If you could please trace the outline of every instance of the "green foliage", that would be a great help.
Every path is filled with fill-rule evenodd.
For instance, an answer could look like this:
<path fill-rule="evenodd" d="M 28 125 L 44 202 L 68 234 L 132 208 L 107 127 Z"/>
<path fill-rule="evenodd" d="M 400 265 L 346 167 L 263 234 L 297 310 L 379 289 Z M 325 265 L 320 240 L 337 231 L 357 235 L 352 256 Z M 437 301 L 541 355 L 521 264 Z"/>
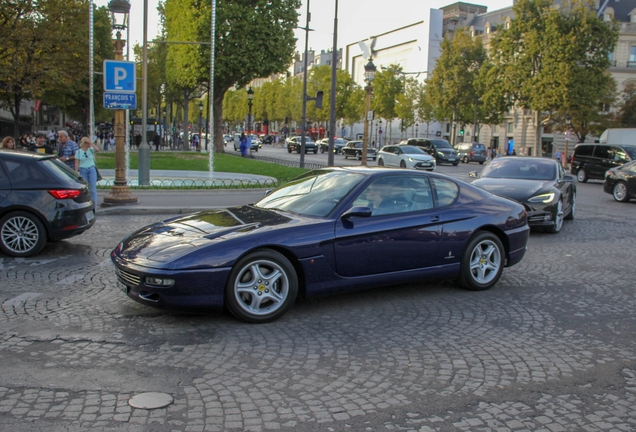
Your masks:
<path fill-rule="evenodd" d="M 296 42 L 293 31 L 297 24 L 298 14 L 296 10 L 300 5 L 300 0 L 254 0 L 247 2 L 238 2 L 223 0 L 218 2 L 216 10 L 214 97 L 215 151 L 223 152 L 222 133 L 222 115 L 223 101 L 226 91 L 235 86 L 243 87 L 255 78 L 268 76 L 285 71 L 292 58 Z M 209 41 L 211 30 L 210 20 L 211 12 L 209 3 L 202 3 L 197 0 L 166 0 L 165 9 L 166 36 L 168 41 Z M 169 83 L 186 88 L 194 88 L 204 82 L 209 82 L 210 52 L 210 45 L 169 45 L 167 60 L 168 70 L 167 78 Z"/>
<path fill-rule="evenodd" d="M 397 115 L 396 108 L 398 96 L 404 92 L 404 83 L 401 75 L 402 67 L 398 65 L 391 65 L 384 70 L 376 72 L 374 79 L 372 83 L 373 87 L 373 98 L 371 106 L 376 116 L 387 119 L 388 122 L 399 116 Z"/>
<path fill-rule="evenodd" d="M 458 31 L 453 39 L 444 39 L 441 44 L 442 53 L 436 64 L 436 68 L 426 81 L 426 99 L 423 106 L 432 107 L 433 118 L 440 119 L 453 120 L 463 124 L 472 123 L 474 116 L 474 109 L 475 101 L 478 96 L 477 87 L 477 80 L 481 66 L 485 62 L 486 52 L 480 40 L 471 38 L 466 31 Z"/>
<path fill-rule="evenodd" d="M 5 0 L 0 3 L 0 81 L 0 104 L 11 111 L 14 117 L 17 131 L 18 126 L 20 101 L 46 98 L 47 102 L 56 104 L 70 114 L 78 116 L 82 108 L 87 109 L 88 68 L 88 2 L 84 0 Z M 100 39 L 97 51 L 100 56 L 109 52 Z M 102 13 L 96 13 L 96 21 L 101 22 Z M 94 36 L 101 37 L 102 33 L 98 32 Z"/>
<path fill-rule="evenodd" d="M 617 116 L 617 122 L 619 127 L 630 128 L 636 128 L 636 84 L 632 83 L 626 86 L 622 94 L 622 99 Z"/>
<path fill-rule="evenodd" d="M 576 0 L 562 1 L 560 7 L 556 8 L 551 0 L 518 0 L 513 7 L 515 17 L 509 29 L 503 29 L 494 35 L 490 52 L 493 65 L 488 83 L 493 92 L 498 92 L 506 97 L 508 107 L 515 105 L 545 113 L 556 122 L 555 126 L 557 130 L 565 128 L 564 120 L 566 112 L 572 115 L 572 128 L 580 140 L 584 140 L 592 127 L 600 122 L 598 109 L 602 101 L 612 99 L 614 85 L 610 76 L 605 73 L 610 64 L 608 55 L 614 49 L 618 36 L 616 24 L 602 21 L 595 13 L 592 2 L 588 0 Z"/>
<path fill-rule="evenodd" d="M 214 154 L 214 171 L 221 172 L 246 173 L 269 176 L 281 180 L 291 179 L 309 170 L 291 167 L 238 157 L 234 155 Z M 208 171 L 209 154 L 194 152 L 151 152 L 150 168 L 154 170 Z M 96 158 L 96 163 L 99 169 L 115 169 L 115 153 L 97 153 Z M 138 169 L 138 153 L 130 153 L 130 169 Z"/>

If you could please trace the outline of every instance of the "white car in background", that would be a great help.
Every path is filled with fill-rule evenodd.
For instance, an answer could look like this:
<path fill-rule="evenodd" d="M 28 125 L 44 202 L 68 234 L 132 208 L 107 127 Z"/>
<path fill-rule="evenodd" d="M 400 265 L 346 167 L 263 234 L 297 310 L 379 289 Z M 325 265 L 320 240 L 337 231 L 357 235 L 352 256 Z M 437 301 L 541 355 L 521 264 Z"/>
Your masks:
<path fill-rule="evenodd" d="M 396 167 L 421 170 L 433 171 L 436 167 L 436 162 L 434 158 L 416 146 L 404 145 L 390 145 L 382 148 L 378 154 L 378 166 Z"/>

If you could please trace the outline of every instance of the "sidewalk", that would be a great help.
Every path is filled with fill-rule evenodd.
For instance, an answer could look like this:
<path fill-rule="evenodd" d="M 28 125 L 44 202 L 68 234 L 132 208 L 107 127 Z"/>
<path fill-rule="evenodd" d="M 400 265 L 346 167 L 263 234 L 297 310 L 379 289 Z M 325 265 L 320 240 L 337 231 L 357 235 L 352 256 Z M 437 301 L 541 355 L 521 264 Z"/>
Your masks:
<path fill-rule="evenodd" d="M 138 198 L 138 203 L 119 206 L 102 207 L 103 197 L 110 192 L 110 189 L 98 189 L 98 204 L 95 215 L 111 215 L 160 214 L 183 214 L 212 209 L 243 205 L 255 202 L 262 198 L 269 187 L 259 188 L 233 189 L 193 189 L 189 190 L 155 189 L 139 189 L 131 187 L 131 193 Z M 150 174 L 150 180 L 181 179 L 203 179 L 210 180 L 209 172 L 185 171 L 170 171 L 152 170 Z M 276 181 L 270 177 L 248 174 L 214 172 L 211 178 L 226 181 L 260 182 L 265 185 L 268 181 Z M 114 170 L 99 170 L 103 177 L 112 180 L 114 176 Z M 128 180 L 137 180 L 137 172 L 132 172 Z"/>

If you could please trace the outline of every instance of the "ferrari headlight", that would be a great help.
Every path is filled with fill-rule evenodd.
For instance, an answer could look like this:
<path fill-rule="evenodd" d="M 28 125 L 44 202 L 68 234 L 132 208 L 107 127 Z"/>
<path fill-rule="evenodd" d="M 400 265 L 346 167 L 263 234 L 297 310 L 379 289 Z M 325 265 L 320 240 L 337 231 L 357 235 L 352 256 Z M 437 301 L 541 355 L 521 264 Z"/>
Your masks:
<path fill-rule="evenodd" d="M 173 285 L 175 280 L 168 278 L 146 277 L 144 282 L 148 285 L 151 285 L 161 287 L 168 287 Z"/>
<path fill-rule="evenodd" d="M 528 201 L 528 202 L 537 203 L 541 202 L 546 204 L 549 203 L 553 201 L 555 196 L 555 193 L 548 193 L 544 194 L 538 195 L 531 197 Z"/>

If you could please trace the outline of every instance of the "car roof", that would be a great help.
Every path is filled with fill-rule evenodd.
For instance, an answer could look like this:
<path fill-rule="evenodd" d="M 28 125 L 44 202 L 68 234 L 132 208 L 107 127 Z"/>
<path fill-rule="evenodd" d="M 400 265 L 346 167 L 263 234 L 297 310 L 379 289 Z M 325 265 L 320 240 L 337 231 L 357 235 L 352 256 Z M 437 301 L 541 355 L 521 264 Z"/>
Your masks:
<path fill-rule="evenodd" d="M 34 160 L 51 159 L 55 157 L 54 155 L 44 155 L 33 152 L 25 152 L 13 150 L 0 149 L 0 158 L 7 160 L 23 160 L 27 159 Z"/>

